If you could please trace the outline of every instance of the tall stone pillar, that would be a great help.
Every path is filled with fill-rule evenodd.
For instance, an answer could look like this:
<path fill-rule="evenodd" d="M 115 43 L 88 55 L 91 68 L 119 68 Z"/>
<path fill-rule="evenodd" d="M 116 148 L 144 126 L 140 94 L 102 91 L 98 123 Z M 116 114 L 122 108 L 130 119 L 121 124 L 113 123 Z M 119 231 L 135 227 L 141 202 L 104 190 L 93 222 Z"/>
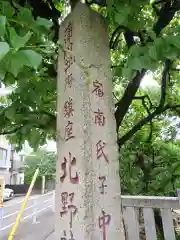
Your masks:
<path fill-rule="evenodd" d="M 58 152 L 57 171 L 56 202 L 56 215 L 55 240 L 123 240 L 124 236 L 121 218 L 121 202 L 118 196 L 120 193 L 120 184 L 118 158 L 118 154 L 116 140 L 116 125 L 114 117 L 114 106 L 112 98 L 112 79 L 110 67 L 110 59 L 107 26 L 101 16 L 82 3 L 78 3 L 71 14 L 67 17 L 61 26 L 60 31 L 60 40 L 64 45 L 64 51 L 60 53 L 58 69 L 58 114 L 57 127 L 58 137 L 57 148 Z"/>

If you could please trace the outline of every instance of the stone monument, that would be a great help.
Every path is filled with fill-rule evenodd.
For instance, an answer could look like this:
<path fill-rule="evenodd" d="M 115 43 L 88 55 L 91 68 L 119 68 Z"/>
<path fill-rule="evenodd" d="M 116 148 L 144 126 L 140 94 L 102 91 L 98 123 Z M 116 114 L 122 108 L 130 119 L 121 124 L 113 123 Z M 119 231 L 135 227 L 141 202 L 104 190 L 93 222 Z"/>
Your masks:
<path fill-rule="evenodd" d="M 121 212 L 120 189 L 120 185 L 116 129 L 116 125 L 114 117 L 114 106 L 112 98 L 112 79 L 110 67 L 111 63 L 110 58 L 107 26 L 103 17 L 93 11 L 86 5 L 79 2 L 62 24 L 60 30 L 60 40 L 63 45 L 63 51 L 60 51 L 58 66 L 58 99 L 57 140 L 57 149 L 58 153 L 57 168 L 56 201 L 55 240 L 123 240 L 124 236 Z"/>

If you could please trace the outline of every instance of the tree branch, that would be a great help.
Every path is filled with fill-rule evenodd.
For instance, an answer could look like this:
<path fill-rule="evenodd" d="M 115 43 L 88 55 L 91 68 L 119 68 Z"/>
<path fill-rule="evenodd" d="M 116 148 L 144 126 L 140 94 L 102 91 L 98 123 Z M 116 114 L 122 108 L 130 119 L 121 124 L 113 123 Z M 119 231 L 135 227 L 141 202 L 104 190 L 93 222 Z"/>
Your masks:
<path fill-rule="evenodd" d="M 171 67 L 171 71 L 173 71 L 180 72 L 180 69 L 172 68 Z"/>
<path fill-rule="evenodd" d="M 162 5 L 161 9 L 157 13 L 159 17 L 156 23 L 153 28 L 153 30 L 156 34 L 158 36 L 161 32 L 170 22 L 173 18 L 176 12 L 180 10 L 180 0 L 166 0 Z"/>
<path fill-rule="evenodd" d="M 169 72 L 170 68 L 172 64 L 172 60 L 171 62 L 168 58 L 165 62 L 164 71 L 163 69 L 162 77 L 161 92 L 161 97 L 159 107 L 162 107 L 164 105 L 166 98 L 167 82 L 167 76 Z"/>
<path fill-rule="evenodd" d="M 136 75 L 128 85 L 123 96 L 119 102 L 118 104 L 117 102 L 117 108 L 115 114 L 116 121 L 117 125 L 117 130 L 118 130 L 129 108 L 138 89 L 140 85 L 140 83 L 142 79 L 145 74 L 146 70 L 144 69 L 140 72 L 138 71 Z"/>
<path fill-rule="evenodd" d="M 0 135 L 7 135 L 15 133 L 24 127 L 23 126 L 22 124 L 21 126 L 20 126 L 8 131 L 9 130 L 0 132 Z"/>
<path fill-rule="evenodd" d="M 144 106 L 148 113 L 148 116 L 143 119 L 137 124 L 126 134 L 119 140 L 120 142 L 119 141 L 120 146 L 126 142 L 128 140 L 147 123 L 152 122 L 152 119 L 159 114 L 160 114 L 166 110 L 168 105 L 164 108 L 165 101 L 166 99 L 167 81 L 167 76 L 173 61 L 167 60 L 166 59 L 165 64 L 162 74 L 161 94 L 161 96 L 159 104 L 155 111 L 152 113 L 150 113 L 150 112 L 145 103 L 146 102 L 143 102 L 143 106 Z M 144 101 L 144 97 L 142 96 L 140 97 L 134 97 L 134 99 L 141 98 L 142 101 Z M 173 109 L 173 107 L 169 107 L 172 109 Z M 151 125 L 151 129 L 152 131 L 152 127 Z M 152 134 L 151 131 L 150 134 Z M 177 106 L 176 107 L 177 109 Z"/>
<path fill-rule="evenodd" d="M 116 47 L 118 42 L 119 37 L 122 32 L 124 32 L 124 36 L 129 49 L 133 44 L 135 44 L 134 38 L 132 37 L 137 36 L 138 36 L 138 33 L 134 32 L 127 27 L 122 25 L 119 25 L 114 31 L 110 40 L 109 46 L 111 50 L 112 48 L 114 51 Z"/>
<path fill-rule="evenodd" d="M 148 114 L 150 114 L 150 109 L 152 109 L 153 105 L 149 96 L 148 95 L 144 95 L 142 96 L 135 96 L 134 99 L 137 100 L 141 100 L 142 102 L 143 107 L 145 108 Z M 146 99 L 147 99 L 150 105 L 149 109 L 148 106 L 146 104 Z"/>
<path fill-rule="evenodd" d="M 56 120 L 56 116 L 48 112 L 44 111 L 40 111 L 38 112 L 33 112 L 31 113 L 30 111 L 30 114 L 43 114 L 48 116 L 54 119 L 55 120 Z"/>
<path fill-rule="evenodd" d="M 138 89 L 140 85 L 141 81 L 145 74 L 147 70 L 148 69 L 142 69 L 141 73 L 138 70 L 136 75 L 128 85 L 122 98 L 119 102 L 115 114 L 115 116 L 117 124 L 117 132 L 121 124 L 129 108 Z M 173 18 L 175 14 L 180 8 L 180 0 L 174 0 L 172 4 L 172 1 L 167 1 L 160 10 L 159 15 L 159 17 L 153 29 L 157 36 L 158 36 L 163 29 L 168 25 Z M 165 95 L 162 94 L 161 99 L 161 104 L 163 104 L 165 96 Z M 162 93 L 163 92 L 165 87 L 166 89 L 166 85 L 163 85 Z M 164 76 L 166 72 L 167 71 L 165 71 Z"/>
<path fill-rule="evenodd" d="M 142 101 L 142 104 L 146 111 L 149 116 L 151 114 L 150 110 L 153 106 L 150 98 L 148 95 L 143 95 L 145 96 L 135 96 L 134 99 L 137 99 Z M 147 143 L 148 141 L 149 143 L 152 137 L 153 127 L 153 123 L 151 119 L 150 124 L 150 130 L 149 135 L 147 139 Z M 149 108 L 146 104 L 146 100 L 147 98 L 150 105 L 150 106 Z"/>
<path fill-rule="evenodd" d="M 166 106 L 162 108 L 158 108 L 152 113 L 143 119 L 138 122 L 132 129 L 118 140 L 119 149 L 120 147 L 121 149 L 121 147 L 126 141 L 130 140 L 131 137 L 143 127 L 143 126 L 151 121 L 152 121 L 152 119 L 168 110 L 177 110 L 175 109 L 180 108 L 180 104 L 172 106 L 169 105 L 166 105 Z"/>
<path fill-rule="evenodd" d="M 27 126 L 27 125 L 37 128 L 44 130 L 47 128 L 48 123 L 46 124 L 41 124 L 41 122 L 36 122 L 36 123 L 34 122 L 23 119 L 20 126 L 14 127 L 15 128 L 11 130 L 7 130 L 0 132 L 0 135 L 8 135 L 13 134 L 17 132 L 22 129 L 22 128 Z M 41 111 L 37 112 L 33 111 L 35 112 L 29 112 L 29 114 L 34 114 L 39 115 L 40 118 L 42 113 L 43 114 L 44 114 L 50 117 L 51 117 L 51 120 L 53 117 L 53 121 L 55 120 L 56 122 L 56 116 L 54 116 L 54 115 L 50 113 L 45 111 Z M 52 123 L 52 120 L 51 121 Z"/>

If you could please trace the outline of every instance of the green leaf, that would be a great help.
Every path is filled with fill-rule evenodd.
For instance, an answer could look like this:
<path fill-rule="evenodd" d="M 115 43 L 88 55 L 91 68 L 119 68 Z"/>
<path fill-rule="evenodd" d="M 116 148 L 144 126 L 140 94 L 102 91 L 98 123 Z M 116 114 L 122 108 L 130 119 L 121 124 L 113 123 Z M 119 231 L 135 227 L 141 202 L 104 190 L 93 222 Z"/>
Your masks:
<path fill-rule="evenodd" d="M 178 54 L 177 49 L 176 48 L 171 46 L 167 46 L 164 51 L 164 56 L 169 59 L 174 60 L 177 58 Z"/>
<path fill-rule="evenodd" d="M 37 25 L 42 26 L 48 30 L 52 27 L 53 23 L 49 20 L 39 17 L 38 17 L 36 21 Z"/>
<path fill-rule="evenodd" d="M 3 68 L 0 68 L 0 79 L 3 80 L 4 80 L 4 79 L 6 72 Z"/>
<path fill-rule="evenodd" d="M 123 77 L 127 79 L 128 79 L 128 80 L 133 78 L 135 74 L 135 71 L 132 69 L 128 67 L 124 67 L 126 68 L 123 68 L 122 73 Z"/>
<path fill-rule="evenodd" d="M 147 55 L 143 55 L 145 56 L 141 56 L 140 59 L 141 63 L 143 68 L 152 70 L 156 70 L 157 66 L 157 62 L 156 61 L 152 61 L 152 59 Z"/>
<path fill-rule="evenodd" d="M 130 57 L 130 59 L 128 61 L 128 67 L 135 70 L 141 70 L 143 67 L 143 63 L 141 62 L 141 58 L 139 57 Z"/>
<path fill-rule="evenodd" d="M 17 34 L 14 28 L 11 28 L 10 31 L 10 38 L 12 46 L 17 50 L 25 46 L 25 45 L 29 40 L 32 34 L 33 33 L 29 32 L 24 36 L 23 37 L 18 35 Z"/>
<path fill-rule="evenodd" d="M 32 129 L 29 135 L 29 138 L 31 146 L 32 148 L 33 146 L 34 150 L 37 150 L 39 142 L 41 138 L 41 136 L 40 132 L 36 129 L 32 128 Z"/>
<path fill-rule="evenodd" d="M 27 66 L 31 67 L 35 69 L 37 69 L 41 63 L 42 59 L 42 56 L 36 52 L 32 50 L 20 50 L 18 54 L 19 54 L 20 57 L 23 62 L 24 65 Z"/>
<path fill-rule="evenodd" d="M 167 40 L 159 38 L 157 38 L 154 42 L 154 43 L 149 45 L 148 48 L 148 53 L 151 59 L 158 61 L 163 60 L 164 60 L 165 56 L 165 54 L 164 54 L 166 50 L 167 49 L 169 48 L 169 44 Z"/>
<path fill-rule="evenodd" d="M 155 46 L 150 46 L 148 50 L 148 53 L 150 57 L 154 60 L 158 60 L 159 56 Z"/>
<path fill-rule="evenodd" d="M 32 13 L 30 9 L 21 7 L 20 10 L 20 11 L 17 17 L 20 22 L 21 20 L 22 24 L 24 23 L 29 24 L 31 25 L 34 18 L 33 17 Z"/>
<path fill-rule="evenodd" d="M 138 57 L 140 55 L 141 47 L 137 45 L 133 45 L 130 47 L 129 54 L 132 55 L 134 57 Z"/>
<path fill-rule="evenodd" d="M 128 18 L 128 17 L 131 11 L 131 7 L 127 7 L 129 6 L 125 7 L 116 13 L 115 17 L 115 21 L 119 24 L 125 24 L 125 22 L 129 23 L 127 22 Z"/>
<path fill-rule="evenodd" d="M 165 169 L 164 167 L 156 167 L 156 168 L 152 170 L 151 175 L 155 177 L 166 170 Z"/>
<path fill-rule="evenodd" d="M 15 11 L 14 10 L 10 3 L 11 2 L 5 1 L 3 1 L 2 3 L 2 7 L 1 11 L 2 9 L 2 14 L 8 18 L 11 18 L 14 14 Z"/>
<path fill-rule="evenodd" d="M 11 120 L 14 120 L 14 117 L 16 113 L 15 109 L 12 107 L 11 107 L 7 109 L 5 113 L 6 117 Z"/>
<path fill-rule="evenodd" d="M 171 39 L 171 43 L 176 47 L 179 49 L 180 49 L 180 36 L 176 35 L 178 36 L 172 36 Z"/>
<path fill-rule="evenodd" d="M 13 54 L 10 60 L 10 65 L 8 71 L 9 72 L 13 74 L 15 78 L 16 77 L 18 76 L 18 74 L 23 67 L 24 64 L 19 57 L 18 54 Z"/>
<path fill-rule="evenodd" d="M 11 85 L 15 83 L 16 81 L 16 80 L 13 74 L 8 72 L 8 74 L 7 72 L 4 79 L 4 83 L 8 85 Z"/>
<path fill-rule="evenodd" d="M 0 42 L 0 60 L 7 54 L 10 48 L 9 47 L 8 43 L 4 42 Z"/>
<path fill-rule="evenodd" d="M 156 39 L 156 35 L 154 31 L 150 30 L 149 29 L 148 33 L 151 39 L 154 40 Z"/>
<path fill-rule="evenodd" d="M 5 32 L 6 28 L 5 30 L 6 22 L 6 17 L 1 15 L 0 16 L 0 36 L 3 37 L 5 33 Z"/>
<path fill-rule="evenodd" d="M 18 77 L 17 76 L 21 69 L 24 65 L 23 61 L 21 59 L 18 54 L 19 53 L 14 53 L 11 51 L 9 51 L 7 55 L 4 58 L 1 63 L 2 67 L 5 71 L 10 73 L 13 74 L 14 77 Z"/>
<path fill-rule="evenodd" d="M 176 32 L 180 33 L 180 25 L 178 24 L 175 28 L 175 32 Z"/>
<path fill-rule="evenodd" d="M 171 170 L 172 174 L 174 174 L 176 170 L 180 168 L 180 162 L 176 162 L 172 164 L 170 172 Z"/>

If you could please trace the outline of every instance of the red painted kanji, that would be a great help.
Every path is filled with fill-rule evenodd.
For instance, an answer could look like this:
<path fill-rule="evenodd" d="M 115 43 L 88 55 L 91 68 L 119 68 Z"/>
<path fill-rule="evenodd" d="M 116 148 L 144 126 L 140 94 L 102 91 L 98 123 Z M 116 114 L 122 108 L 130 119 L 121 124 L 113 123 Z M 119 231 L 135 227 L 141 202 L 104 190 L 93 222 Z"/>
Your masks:
<path fill-rule="evenodd" d="M 75 240 L 75 239 L 71 230 L 70 231 L 70 238 L 67 237 L 66 230 L 65 231 L 64 229 L 63 234 L 65 236 L 61 237 L 61 240 Z"/>
<path fill-rule="evenodd" d="M 100 139 L 96 145 L 96 153 L 97 159 L 100 159 L 102 156 L 108 164 L 109 162 L 109 161 L 105 153 L 104 154 L 104 150 L 106 143 L 101 140 Z"/>
<path fill-rule="evenodd" d="M 74 194 L 75 193 L 62 192 L 61 196 L 62 210 L 60 213 L 60 216 L 63 217 L 63 216 L 68 214 L 69 211 L 70 213 L 70 228 L 72 228 L 72 224 L 73 218 L 76 214 L 77 212 L 77 208 L 74 204 L 73 206 Z"/>
<path fill-rule="evenodd" d="M 101 110 L 99 108 L 97 112 L 96 110 L 94 113 L 94 121 L 96 125 L 100 126 L 104 126 L 105 122 L 105 117 L 103 113 L 104 112 L 99 111 Z"/>
<path fill-rule="evenodd" d="M 73 78 L 72 73 L 68 74 L 68 75 L 65 79 L 65 90 L 67 87 L 70 88 L 72 87 Z"/>
<path fill-rule="evenodd" d="M 75 137 L 73 134 L 73 122 L 69 121 L 68 121 L 67 125 L 65 127 L 65 141 L 67 141 Z"/>
<path fill-rule="evenodd" d="M 101 186 L 99 187 L 100 189 L 100 193 L 103 194 L 105 193 L 105 189 L 107 186 L 106 184 L 105 186 L 106 176 L 100 176 L 99 179 L 101 183 Z"/>
<path fill-rule="evenodd" d="M 107 240 L 107 229 L 109 225 L 111 220 L 111 216 L 108 214 L 107 214 L 103 211 L 102 210 L 102 215 L 103 216 L 99 217 L 99 228 L 102 229 L 103 236 L 103 240 Z"/>
<path fill-rule="evenodd" d="M 60 181 L 63 182 L 64 182 L 64 181 L 67 176 L 67 174 L 69 174 L 69 178 L 71 183 L 76 184 L 79 182 L 79 177 L 77 171 L 74 178 L 73 176 L 72 178 L 72 167 L 76 165 L 76 159 L 74 156 L 73 158 L 71 154 L 69 151 L 69 156 L 68 161 L 66 157 L 64 157 L 64 162 L 61 164 L 61 168 L 63 172 L 63 174 L 60 178 Z"/>
<path fill-rule="evenodd" d="M 95 93 L 97 96 L 102 97 L 104 94 L 103 90 L 103 86 L 102 83 L 101 83 L 97 80 L 95 81 L 93 81 L 93 89 L 92 93 Z"/>
<path fill-rule="evenodd" d="M 73 116 L 74 109 L 73 108 L 72 98 L 69 97 L 69 100 L 65 101 L 64 108 L 64 117 L 68 118 L 72 116 Z"/>

